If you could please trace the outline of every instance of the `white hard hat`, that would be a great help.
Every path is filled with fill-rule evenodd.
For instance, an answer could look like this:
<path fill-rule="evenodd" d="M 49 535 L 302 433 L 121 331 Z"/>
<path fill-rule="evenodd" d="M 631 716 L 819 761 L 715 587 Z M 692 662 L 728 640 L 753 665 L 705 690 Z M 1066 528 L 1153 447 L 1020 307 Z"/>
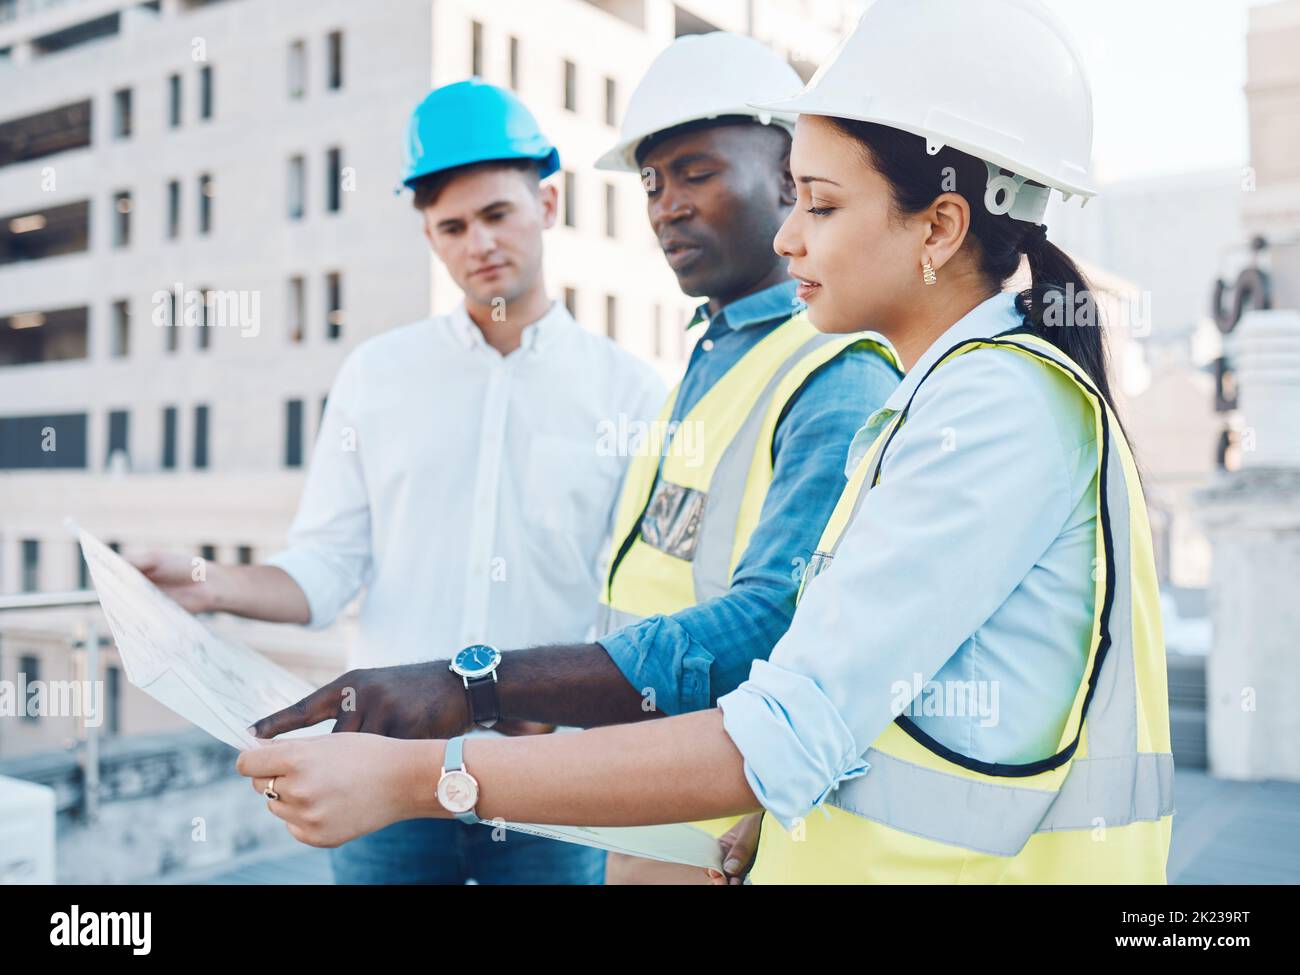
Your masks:
<path fill-rule="evenodd" d="M 803 81 L 791 66 L 770 49 L 749 37 L 722 31 L 680 37 L 656 57 L 631 96 L 622 124 L 619 143 L 596 162 L 597 169 L 639 172 L 635 150 L 649 136 L 686 123 L 725 116 L 747 116 L 765 124 L 778 124 L 790 131 L 795 115 L 755 108 L 751 102 L 784 97 L 800 90 Z"/>
<path fill-rule="evenodd" d="M 876 0 L 798 96 L 781 100 L 755 99 L 755 108 L 846 118 L 882 124 L 924 137 L 931 156 L 947 145 L 986 161 L 990 172 L 984 200 L 991 212 L 1040 223 L 1051 189 L 1023 185 L 1026 178 L 1085 200 L 1097 194 L 1090 173 L 1093 120 L 1091 90 L 1079 51 L 1061 23 L 1036 0 Z M 998 166 L 1017 176 L 999 175 Z"/>

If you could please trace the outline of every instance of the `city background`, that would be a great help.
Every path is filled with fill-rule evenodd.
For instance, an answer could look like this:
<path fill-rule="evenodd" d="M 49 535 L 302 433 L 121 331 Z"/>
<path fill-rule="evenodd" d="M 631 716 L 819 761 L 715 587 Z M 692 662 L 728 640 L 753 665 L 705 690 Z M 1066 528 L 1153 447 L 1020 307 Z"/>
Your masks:
<path fill-rule="evenodd" d="M 189 727 L 125 680 L 66 517 L 118 548 L 189 551 L 215 561 L 253 563 L 283 548 L 329 386 L 346 353 L 373 334 L 452 308 L 459 295 L 426 246 L 408 195 L 396 194 L 406 116 L 429 88 L 474 74 L 517 91 L 561 150 L 560 219 L 545 241 L 547 283 L 585 328 L 610 337 L 675 381 L 690 355 L 692 300 L 679 293 L 647 222 L 637 177 L 595 171 L 592 162 L 614 142 L 628 97 L 651 59 L 677 36 L 720 29 L 750 34 L 780 52 L 806 80 L 863 9 L 857 0 L 153 0 L 0 0 L 0 681 L 101 679 L 107 711 L 99 728 L 73 718 L 0 716 L 0 882 L 326 879 L 322 858 L 296 847 L 231 771 L 230 750 Z M 1096 87 L 1098 200 L 1051 205 L 1049 236 L 1078 259 L 1103 294 L 1122 412 L 1146 480 L 1165 615 L 1179 797 L 1171 880 L 1300 882 L 1300 765 L 1280 752 L 1299 739 L 1300 617 L 1281 593 L 1300 579 L 1300 338 L 1281 324 L 1252 347 L 1237 324 L 1250 311 L 1300 306 L 1300 0 L 1197 4 L 1048 1 L 1079 38 Z M 318 683 L 342 670 L 350 620 L 321 632 L 215 617 L 209 624 Z M 1227 689 L 1263 684 L 1276 692 L 1242 723 Z M 186 320 L 192 295 L 210 295 L 218 321 Z M 57 856 L 42 859 L 43 816 L 57 824 Z M 58 449 L 42 449 L 41 430 L 58 427 Z"/>

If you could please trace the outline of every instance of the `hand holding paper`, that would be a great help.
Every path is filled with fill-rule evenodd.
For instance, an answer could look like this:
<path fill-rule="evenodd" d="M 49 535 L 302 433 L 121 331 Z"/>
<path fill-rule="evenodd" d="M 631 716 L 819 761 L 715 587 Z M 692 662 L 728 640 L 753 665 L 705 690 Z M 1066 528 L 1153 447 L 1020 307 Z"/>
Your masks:
<path fill-rule="evenodd" d="M 185 719 L 235 748 L 257 747 L 257 740 L 247 730 L 260 716 L 293 703 L 311 691 L 311 685 L 246 646 L 217 636 L 165 595 L 130 564 L 90 534 L 70 524 L 77 535 L 129 681 Z M 315 729 L 315 733 L 329 730 L 333 723 Z"/>
<path fill-rule="evenodd" d="M 239 749 L 275 752 L 284 738 L 303 738 L 301 754 L 312 757 L 320 781 L 308 784 L 338 806 L 332 808 L 338 819 L 333 837 L 337 843 L 406 817 L 408 813 L 385 788 L 393 766 L 376 757 L 406 755 L 401 746 L 419 744 L 370 735 L 318 736 L 334 726 L 333 720 L 291 731 L 268 745 L 246 730 L 261 718 L 290 707 L 313 693 L 311 685 L 251 649 L 218 636 L 157 589 L 145 576 L 89 533 L 69 523 L 79 540 L 130 682 L 212 736 Z M 501 823 L 502 827 L 652 859 L 720 868 L 718 844 L 709 834 L 688 825 L 601 828 Z M 364 759 L 344 766 L 339 760 L 345 754 Z M 430 795 L 439 770 L 427 772 Z M 295 788 L 291 780 L 277 782 L 277 791 Z M 345 781 L 337 777 L 343 767 L 355 770 Z M 282 813 L 286 805 L 270 802 L 271 810 Z M 362 739 L 365 754 L 349 743 Z M 332 718 L 333 710 L 315 717 Z"/>

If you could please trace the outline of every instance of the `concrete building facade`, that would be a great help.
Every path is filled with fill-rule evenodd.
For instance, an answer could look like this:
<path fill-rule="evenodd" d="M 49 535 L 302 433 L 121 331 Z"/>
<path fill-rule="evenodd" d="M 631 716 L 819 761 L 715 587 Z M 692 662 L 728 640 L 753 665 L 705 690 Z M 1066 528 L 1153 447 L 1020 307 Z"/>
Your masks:
<path fill-rule="evenodd" d="M 0 594 L 78 589 L 87 582 L 66 516 L 120 547 L 182 550 L 229 562 L 260 560 L 284 544 L 328 388 L 345 355 L 367 337 L 454 306 L 458 291 L 430 254 L 408 195 L 397 194 L 406 116 L 429 88 L 475 74 L 517 91 L 562 151 L 561 220 L 547 236 L 547 284 L 585 328 L 609 335 L 674 379 L 694 340 L 683 330 L 696 301 L 681 295 L 646 222 L 643 191 L 636 176 L 596 172 L 591 165 L 615 140 L 627 99 L 652 58 L 678 35 L 719 29 L 747 32 L 770 43 L 807 77 L 851 22 L 859 3 L 797 0 L 387 0 L 381 4 L 329 0 L 0 0 L 0 444 Z M 22 630 L 0 618 L 0 680 L 39 651 L 28 619 Z M 344 633 L 294 637 L 339 659 Z M 49 659 L 44 674 L 71 673 L 71 660 Z"/>

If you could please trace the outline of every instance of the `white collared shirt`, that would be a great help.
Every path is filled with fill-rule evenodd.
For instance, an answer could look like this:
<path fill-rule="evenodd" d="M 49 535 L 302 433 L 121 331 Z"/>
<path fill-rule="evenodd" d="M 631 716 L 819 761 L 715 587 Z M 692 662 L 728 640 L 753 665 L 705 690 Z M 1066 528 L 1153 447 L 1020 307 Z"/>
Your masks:
<path fill-rule="evenodd" d="M 541 319 L 524 329 L 520 347 L 504 357 L 489 345 L 464 309 L 391 330 L 362 343 L 344 361 L 330 394 L 287 550 L 268 561 L 289 573 L 307 595 L 313 628 L 328 625 L 364 586 L 357 641 L 349 651 L 349 667 L 375 667 L 449 657 L 466 644 L 486 642 L 504 649 L 587 638 L 594 621 L 612 514 L 628 459 L 627 450 L 612 449 L 608 426 L 653 420 L 663 404 L 666 389 L 650 367 L 609 340 L 583 330 L 558 302 Z"/>

